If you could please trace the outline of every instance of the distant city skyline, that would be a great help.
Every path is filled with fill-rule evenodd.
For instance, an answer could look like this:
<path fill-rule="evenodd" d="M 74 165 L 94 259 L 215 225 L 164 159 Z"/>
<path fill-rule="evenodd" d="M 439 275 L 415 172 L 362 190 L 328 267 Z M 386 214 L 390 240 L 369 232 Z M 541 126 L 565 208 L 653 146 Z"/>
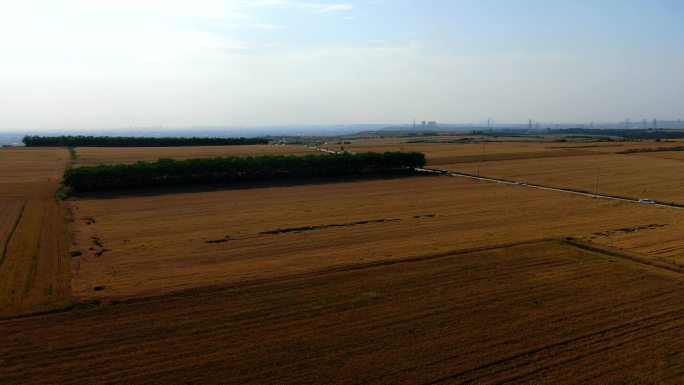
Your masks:
<path fill-rule="evenodd" d="M 680 19 L 684 12 L 684 2 L 669 0 L 531 1 L 483 0 L 376 0 L 354 1 L 242 0 L 0 0 L 0 106 L 0 131 L 112 129 L 130 127 L 204 127 L 209 126 L 256 127 L 297 125 L 410 124 L 413 119 L 449 123 L 479 123 L 491 117 L 497 122 L 627 122 L 639 128 L 643 118 L 676 121 L 684 114 L 684 31 Z"/>

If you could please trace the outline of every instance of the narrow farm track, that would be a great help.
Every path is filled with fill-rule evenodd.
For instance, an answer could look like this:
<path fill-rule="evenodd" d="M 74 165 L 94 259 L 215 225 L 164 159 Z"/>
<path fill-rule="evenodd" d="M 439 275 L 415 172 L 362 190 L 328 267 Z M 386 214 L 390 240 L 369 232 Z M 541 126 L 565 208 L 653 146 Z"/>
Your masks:
<path fill-rule="evenodd" d="M 2 250 L 0 253 L 0 266 L 7 253 L 8 245 L 23 214 L 25 208 L 26 202 L 18 200 L 7 200 L 0 208 L 2 211 L 0 217 L 5 218 L 1 224 L 3 226 L 0 229 L 0 237 L 3 241 L 2 245 Z M 11 219 L 13 218 L 17 218 L 13 221 Z"/>
<path fill-rule="evenodd" d="M 341 383 L 414 383 L 421 384 L 454 383 L 504 384 L 509 383 L 624 383 L 635 378 L 654 383 L 676 383 L 684 365 L 684 307 L 680 300 L 684 287 L 678 275 L 549 241 L 397 263 L 309 275 L 190 296 L 166 298 L 0 322 L 0 381 L 4 384 L 87 383 L 258 383 L 262 384 Z"/>

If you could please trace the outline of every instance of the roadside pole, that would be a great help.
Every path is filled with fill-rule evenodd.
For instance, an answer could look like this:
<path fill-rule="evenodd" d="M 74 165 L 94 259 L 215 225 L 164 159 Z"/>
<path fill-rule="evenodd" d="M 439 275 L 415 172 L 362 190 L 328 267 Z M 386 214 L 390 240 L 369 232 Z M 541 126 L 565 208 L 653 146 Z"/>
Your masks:
<path fill-rule="evenodd" d="M 599 186 L 599 182 L 600 168 L 597 168 L 596 171 L 595 188 L 594 194 L 594 198 L 597 198 Z"/>

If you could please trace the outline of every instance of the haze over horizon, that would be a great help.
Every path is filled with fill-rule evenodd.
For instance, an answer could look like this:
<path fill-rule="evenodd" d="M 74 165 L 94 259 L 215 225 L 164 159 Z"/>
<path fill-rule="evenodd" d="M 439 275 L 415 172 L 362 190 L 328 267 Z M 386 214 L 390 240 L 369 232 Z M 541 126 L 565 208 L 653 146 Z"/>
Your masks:
<path fill-rule="evenodd" d="M 672 0 L 535 1 L 475 0 L 451 1 L 371 0 L 359 1 L 235 0 L 40 0 L 0 1 L 0 85 L 0 131 L 132 127 L 252 126 L 397 123 L 414 119 L 444 122 L 478 122 L 490 116 L 499 122 L 552 121 L 618 121 L 628 118 L 679 119 L 684 101 L 683 2 Z"/>

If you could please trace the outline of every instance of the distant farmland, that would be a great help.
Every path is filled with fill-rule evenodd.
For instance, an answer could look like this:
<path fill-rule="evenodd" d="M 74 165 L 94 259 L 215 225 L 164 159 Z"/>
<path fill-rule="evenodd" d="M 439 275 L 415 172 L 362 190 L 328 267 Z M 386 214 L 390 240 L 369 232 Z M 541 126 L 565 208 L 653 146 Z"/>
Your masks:
<path fill-rule="evenodd" d="M 160 158 L 166 158 L 183 159 L 201 157 L 232 156 L 286 155 L 300 155 L 317 153 L 317 151 L 309 148 L 297 145 L 250 145 L 246 146 L 214 146 L 192 147 L 138 147 L 122 148 L 100 147 L 77 147 L 76 151 L 78 158 L 77 165 L 90 165 L 124 163 L 133 163 L 137 161 L 154 161 Z"/>
<path fill-rule="evenodd" d="M 684 205 L 684 161 L 654 156 L 615 154 L 594 155 L 551 158 L 539 158 L 516 160 L 481 162 L 479 166 L 480 175 L 515 181 L 520 180 L 541 185 L 593 192 L 596 185 L 596 174 L 599 173 L 599 191 L 604 194 L 636 198 L 650 198 L 669 203 L 674 202 Z M 439 168 L 460 172 L 475 174 L 478 168 L 478 163 L 459 163 L 455 164 L 440 165 Z"/>
<path fill-rule="evenodd" d="M 495 138 L 474 138 L 467 142 L 443 142 L 454 139 L 437 137 L 434 143 L 413 143 L 416 139 L 398 138 L 384 139 L 353 140 L 348 144 L 342 146 L 347 150 L 360 152 L 367 151 L 417 151 L 427 154 L 428 165 L 435 166 L 450 164 L 486 161 L 494 161 L 524 159 L 532 159 L 579 156 L 616 153 L 632 148 L 649 148 L 654 146 L 653 142 L 556 142 L 552 138 L 545 139 L 546 142 L 521 138 L 513 138 L 509 141 L 500 142 Z M 665 146 L 677 147 L 682 145 L 683 141 L 658 143 L 658 147 Z M 340 145 L 330 145 L 323 146 L 332 149 L 340 149 Z"/>

